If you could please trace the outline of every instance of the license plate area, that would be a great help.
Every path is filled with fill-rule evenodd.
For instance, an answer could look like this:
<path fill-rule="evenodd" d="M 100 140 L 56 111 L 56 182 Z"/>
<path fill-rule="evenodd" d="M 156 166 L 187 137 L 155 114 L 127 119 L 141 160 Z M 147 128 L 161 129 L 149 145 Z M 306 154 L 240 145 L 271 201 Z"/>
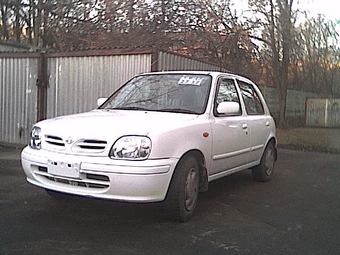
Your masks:
<path fill-rule="evenodd" d="M 71 163 L 67 162 L 57 161 L 48 160 L 48 173 L 58 176 L 75 178 L 79 178 L 80 174 L 79 173 L 79 164 L 77 163 Z"/>

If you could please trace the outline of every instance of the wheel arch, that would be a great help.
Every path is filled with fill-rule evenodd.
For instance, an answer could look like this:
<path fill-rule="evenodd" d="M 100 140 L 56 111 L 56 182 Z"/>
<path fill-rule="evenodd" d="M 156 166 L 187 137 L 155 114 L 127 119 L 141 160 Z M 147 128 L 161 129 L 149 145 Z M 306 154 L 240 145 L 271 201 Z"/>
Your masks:
<path fill-rule="evenodd" d="M 188 151 L 184 154 L 182 156 L 178 162 L 176 166 L 175 171 L 177 170 L 177 167 L 179 163 L 189 157 L 194 157 L 196 160 L 198 164 L 199 168 L 199 175 L 200 173 L 199 180 L 199 190 L 200 192 L 207 191 L 208 189 L 208 176 L 206 164 L 206 160 L 204 155 L 200 150 L 194 149 L 189 151 Z"/>
<path fill-rule="evenodd" d="M 263 152 L 263 154 L 266 148 L 267 148 L 269 144 L 272 144 L 274 148 L 275 152 L 275 161 L 276 161 L 278 157 L 277 153 L 278 155 L 277 150 L 277 139 L 275 137 L 271 137 L 268 141 Z"/>

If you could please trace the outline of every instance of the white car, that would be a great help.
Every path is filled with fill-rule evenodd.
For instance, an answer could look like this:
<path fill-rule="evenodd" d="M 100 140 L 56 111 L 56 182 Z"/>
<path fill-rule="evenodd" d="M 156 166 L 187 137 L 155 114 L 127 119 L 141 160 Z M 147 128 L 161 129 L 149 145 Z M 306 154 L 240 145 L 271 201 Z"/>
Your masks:
<path fill-rule="evenodd" d="M 43 188 L 51 195 L 58 192 L 103 199 L 137 202 L 152 202 L 163 201 L 171 215 L 178 221 L 187 221 L 193 215 L 197 202 L 199 191 L 207 191 L 209 182 L 242 170 L 251 168 L 255 181 L 267 181 L 271 179 L 277 155 L 277 145 L 275 124 L 262 95 L 257 86 L 246 78 L 226 73 L 181 71 L 183 72 L 160 72 L 144 74 L 134 77 L 107 99 L 97 100 L 102 103 L 97 109 L 90 112 L 54 118 L 39 122 L 32 128 L 30 144 L 21 153 L 22 164 L 28 182 Z"/>

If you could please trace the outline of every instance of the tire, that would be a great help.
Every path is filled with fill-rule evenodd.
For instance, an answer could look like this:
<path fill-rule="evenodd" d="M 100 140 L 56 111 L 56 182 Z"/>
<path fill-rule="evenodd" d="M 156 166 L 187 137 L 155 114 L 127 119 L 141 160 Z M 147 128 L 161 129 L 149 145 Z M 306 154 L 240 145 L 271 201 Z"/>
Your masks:
<path fill-rule="evenodd" d="M 167 197 L 165 202 L 167 211 L 174 220 L 181 222 L 185 222 L 189 220 L 193 215 L 197 204 L 199 189 L 199 169 L 197 161 L 194 157 L 188 157 L 181 160 L 175 170 L 169 189 Z"/>
<path fill-rule="evenodd" d="M 257 181 L 264 182 L 269 181 L 272 177 L 274 169 L 275 159 L 276 157 L 275 152 L 276 154 L 275 149 L 273 143 L 269 143 L 266 148 L 263 154 L 259 165 L 253 168 L 252 171 L 253 179 Z"/>

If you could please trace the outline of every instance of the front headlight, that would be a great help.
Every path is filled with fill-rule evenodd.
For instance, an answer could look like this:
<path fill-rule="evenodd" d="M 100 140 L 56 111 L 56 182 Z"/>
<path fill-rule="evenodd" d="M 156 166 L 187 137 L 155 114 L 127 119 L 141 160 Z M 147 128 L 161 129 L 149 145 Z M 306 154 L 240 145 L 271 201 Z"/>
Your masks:
<path fill-rule="evenodd" d="M 29 146 L 34 149 L 39 149 L 37 150 L 41 149 L 41 129 L 38 127 L 33 127 L 32 132 L 31 130 L 30 141 Z"/>
<path fill-rule="evenodd" d="M 143 136 L 125 136 L 118 139 L 111 148 L 109 156 L 112 158 L 125 159 L 130 159 L 139 160 L 148 158 L 150 154 L 151 150 L 151 142 L 150 138 Z"/>

